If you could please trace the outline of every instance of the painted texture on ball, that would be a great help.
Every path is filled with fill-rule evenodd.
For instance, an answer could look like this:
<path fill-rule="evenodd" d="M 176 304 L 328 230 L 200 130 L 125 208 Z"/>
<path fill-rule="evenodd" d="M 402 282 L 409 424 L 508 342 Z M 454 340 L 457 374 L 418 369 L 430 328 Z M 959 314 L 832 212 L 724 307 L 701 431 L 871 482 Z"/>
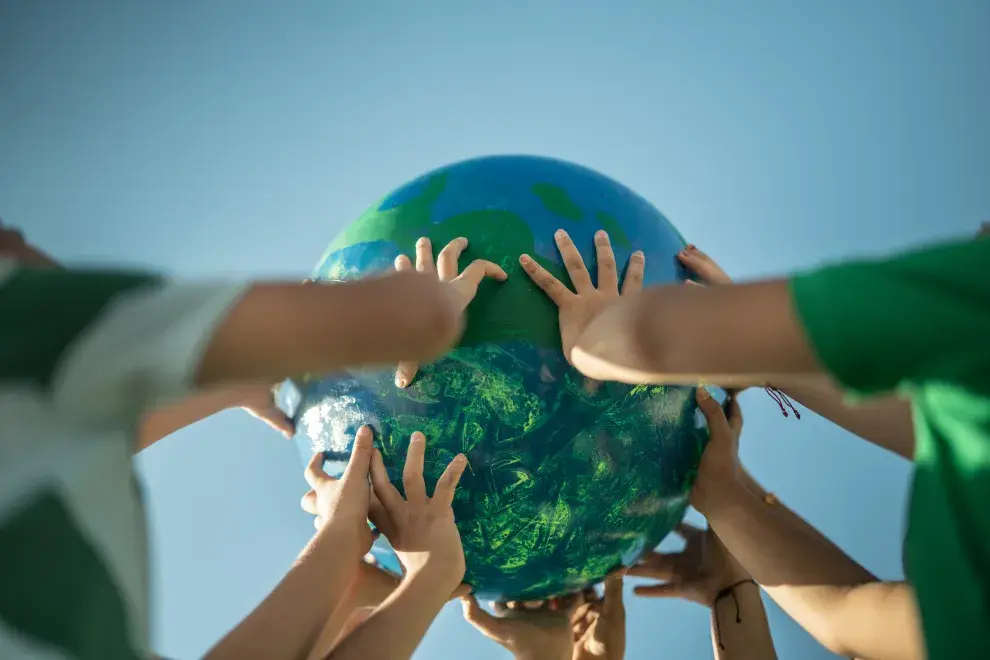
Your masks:
<path fill-rule="evenodd" d="M 646 253 L 646 285 L 683 281 L 685 274 L 674 256 L 685 244 L 679 233 L 651 204 L 620 184 L 587 168 L 542 157 L 498 156 L 465 161 L 436 170 L 405 185 L 383 198 L 335 239 L 313 275 L 317 280 L 347 280 L 388 270 L 399 253 L 413 256 L 416 239 L 430 237 L 436 253 L 449 241 L 462 236 L 470 240 L 460 265 L 482 257 L 499 264 L 509 275 L 507 282 L 484 281 L 469 309 L 466 331 L 459 345 L 441 361 L 423 366 L 410 388 L 398 389 L 393 383 L 394 370 L 300 377 L 281 394 L 296 413 L 299 447 L 307 459 L 315 451 L 326 451 L 329 472 L 341 471 L 360 424 L 372 424 L 392 482 L 401 490 L 401 473 L 410 434 L 421 430 L 427 437 L 425 476 L 429 490 L 457 452 L 469 459 L 453 505 L 468 562 L 466 579 L 482 599 L 538 598 L 574 591 L 601 580 L 610 569 L 629 564 L 662 540 L 683 516 L 707 434 L 690 387 L 631 386 L 587 380 L 567 364 L 560 350 L 556 308 L 518 266 L 519 254 L 529 253 L 554 275 L 569 284 L 553 239 L 556 229 L 566 228 L 595 276 L 593 234 L 600 229 L 608 231 L 621 271 L 635 249 Z M 372 550 L 388 569 L 400 567 L 383 539 Z"/>

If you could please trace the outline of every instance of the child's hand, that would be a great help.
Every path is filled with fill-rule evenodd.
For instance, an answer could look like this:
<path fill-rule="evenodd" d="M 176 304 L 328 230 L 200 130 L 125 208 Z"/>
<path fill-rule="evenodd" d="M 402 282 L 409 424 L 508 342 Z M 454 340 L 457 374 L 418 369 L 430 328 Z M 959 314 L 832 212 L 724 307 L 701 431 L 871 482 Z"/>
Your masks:
<path fill-rule="evenodd" d="M 340 480 L 331 477 L 321 468 L 325 458 L 322 453 L 316 454 L 305 469 L 305 478 L 313 490 L 304 497 L 303 508 L 315 511 L 317 529 L 329 528 L 343 552 L 353 552 L 355 559 L 359 559 L 370 549 L 372 542 L 371 530 L 367 524 L 369 513 L 370 489 L 368 479 L 373 447 L 373 435 L 370 427 L 363 426 L 357 432 L 348 464 Z M 308 506 L 306 498 L 311 502 Z"/>
<path fill-rule="evenodd" d="M 617 572 L 608 576 L 605 581 L 603 598 L 599 598 L 594 590 L 586 597 L 588 602 L 580 605 L 571 616 L 571 622 L 575 638 L 573 660 L 620 660 L 625 657 L 626 637 L 626 614 L 623 599 L 623 573 Z"/>
<path fill-rule="evenodd" d="M 567 360 L 571 362 L 571 350 L 584 329 L 605 307 L 619 299 L 620 293 L 615 257 L 606 232 L 598 231 L 595 236 L 598 265 L 598 288 L 594 286 L 583 259 L 567 233 L 562 229 L 555 232 L 555 240 L 567 271 L 576 292 L 572 292 L 528 255 L 522 255 L 519 260 L 522 267 L 536 285 L 540 287 L 559 308 L 559 322 L 563 352 Z M 645 256 L 640 250 L 631 255 L 620 294 L 625 295 L 641 291 L 645 266 Z"/>
<path fill-rule="evenodd" d="M 731 284 L 732 280 L 725 272 L 713 259 L 693 245 L 689 245 L 677 254 L 677 258 L 681 264 L 699 278 L 701 284 L 712 285 Z"/>
<path fill-rule="evenodd" d="M 380 452 L 375 449 L 371 463 L 371 475 L 374 491 L 383 508 L 386 519 L 374 521 L 388 539 L 405 569 L 407 577 L 422 575 L 439 582 L 438 587 L 451 594 L 459 584 L 465 573 L 464 553 L 451 506 L 457 484 L 466 465 L 466 458 L 462 454 L 455 457 L 447 467 L 437 483 L 432 498 L 427 496 L 423 472 L 426 439 L 422 433 L 416 432 L 412 436 L 407 454 L 403 475 L 404 498 L 389 481 Z"/>
<path fill-rule="evenodd" d="M 295 432 L 295 427 L 291 419 L 276 405 L 272 388 L 263 386 L 254 386 L 245 391 L 239 403 L 240 407 L 252 416 L 266 424 L 286 437 L 291 439 Z"/>
<path fill-rule="evenodd" d="M 520 660 L 571 660 L 574 647 L 571 617 L 572 612 L 551 610 L 546 607 L 519 609 L 511 609 L 503 605 L 495 605 L 499 616 L 493 616 L 481 608 L 474 597 L 464 597 L 462 601 L 464 618 L 484 635 L 502 646 Z"/>
<path fill-rule="evenodd" d="M 626 575 L 661 580 L 658 584 L 637 586 L 633 590 L 638 595 L 648 597 L 673 597 L 692 601 L 706 607 L 712 607 L 717 597 L 723 590 L 751 578 L 744 568 L 735 560 L 710 528 L 703 530 L 682 522 L 674 531 L 685 540 L 684 550 L 676 553 L 649 552 L 635 566 L 628 569 Z"/>
<path fill-rule="evenodd" d="M 502 282 L 508 277 L 503 269 L 492 262 L 484 260 L 475 260 L 459 274 L 458 258 L 468 245 L 468 240 L 462 237 L 454 239 L 443 248 L 434 263 L 431 240 L 422 236 L 416 243 L 416 271 L 423 273 L 435 273 L 439 280 L 450 285 L 450 290 L 462 310 L 466 308 L 476 295 L 480 282 L 488 276 Z M 418 364 L 414 362 L 403 362 L 398 365 L 395 376 L 396 387 L 404 388 L 411 383 L 418 369 Z M 395 259 L 395 269 L 400 272 L 413 270 L 413 266 L 408 256 L 401 255 Z"/>
<path fill-rule="evenodd" d="M 705 416 L 708 424 L 710 439 L 704 451 L 690 499 L 693 506 L 704 514 L 708 501 L 724 484 L 738 480 L 742 475 L 738 454 L 739 442 L 743 421 L 742 414 L 735 396 L 730 401 L 728 418 L 719 403 L 704 387 L 696 389 L 696 397 L 699 408 Z"/>

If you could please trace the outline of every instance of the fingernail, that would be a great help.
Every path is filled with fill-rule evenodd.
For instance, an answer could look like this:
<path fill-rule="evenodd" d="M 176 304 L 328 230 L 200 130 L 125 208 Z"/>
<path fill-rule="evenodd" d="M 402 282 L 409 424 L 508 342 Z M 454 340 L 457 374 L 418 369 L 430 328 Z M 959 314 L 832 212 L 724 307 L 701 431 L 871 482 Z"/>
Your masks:
<path fill-rule="evenodd" d="M 463 454 L 458 454 L 453 460 L 453 462 L 460 463 L 462 463 L 466 461 L 466 456 Z"/>
<path fill-rule="evenodd" d="M 555 237 L 560 238 L 562 238 L 566 236 L 566 232 L 562 229 L 558 229 L 555 233 Z"/>
<path fill-rule="evenodd" d="M 598 230 L 595 234 L 595 238 L 600 240 L 604 240 L 607 241 L 608 237 L 607 233 L 603 230 Z"/>
<path fill-rule="evenodd" d="M 401 377 L 396 377 L 394 382 L 396 386 L 400 388 L 404 388 L 405 387 L 407 383 L 405 378 Z"/>
<path fill-rule="evenodd" d="M 698 387 L 698 398 L 704 400 L 710 398 L 711 394 L 706 387 Z"/>
<path fill-rule="evenodd" d="M 641 250 L 636 250 L 638 251 L 634 252 L 633 256 L 640 258 L 645 258 L 645 253 Z"/>
<path fill-rule="evenodd" d="M 695 250 L 696 248 L 694 244 L 688 244 L 686 247 L 687 250 Z"/>
<path fill-rule="evenodd" d="M 531 262 L 531 258 L 528 255 L 524 254 L 519 257 L 519 262 L 523 265 L 527 265 Z"/>

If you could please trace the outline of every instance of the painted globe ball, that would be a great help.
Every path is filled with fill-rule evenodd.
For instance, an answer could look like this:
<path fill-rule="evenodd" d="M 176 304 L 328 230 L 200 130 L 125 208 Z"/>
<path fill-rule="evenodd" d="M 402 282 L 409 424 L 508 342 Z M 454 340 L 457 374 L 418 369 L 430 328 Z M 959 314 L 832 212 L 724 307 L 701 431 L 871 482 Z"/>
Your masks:
<path fill-rule="evenodd" d="M 401 492 L 401 474 L 411 433 L 421 430 L 427 439 L 424 475 L 429 491 L 452 458 L 462 452 L 469 460 L 452 504 L 468 564 L 465 579 L 481 599 L 536 599 L 573 592 L 599 581 L 611 570 L 631 563 L 658 544 L 682 518 L 708 433 L 690 387 L 634 386 L 588 380 L 568 364 L 561 351 L 556 307 L 517 265 L 520 254 L 530 254 L 561 281 L 570 284 L 554 241 L 555 230 L 566 228 L 595 277 L 594 232 L 607 230 L 621 274 L 636 249 L 646 254 L 645 285 L 681 282 L 686 276 L 675 255 L 686 243 L 671 223 L 650 203 L 621 184 L 583 166 L 541 157 L 495 155 L 441 167 L 392 191 L 345 229 L 331 244 L 312 276 L 319 281 L 341 281 L 389 271 L 399 254 L 413 255 L 417 239 L 428 236 L 436 252 L 456 237 L 469 239 L 460 266 L 480 257 L 498 263 L 508 274 L 507 282 L 484 281 L 469 308 L 466 329 L 457 346 L 434 364 L 422 365 L 413 383 L 403 390 L 394 386 L 394 370 L 301 376 L 282 386 L 279 397 L 297 420 L 297 442 L 307 461 L 317 450 L 325 453 L 327 472 L 340 474 L 348 458 L 357 428 L 371 424 L 391 480 Z M 383 536 L 371 550 L 383 567 L 396 573 L 402 569 Z"/>

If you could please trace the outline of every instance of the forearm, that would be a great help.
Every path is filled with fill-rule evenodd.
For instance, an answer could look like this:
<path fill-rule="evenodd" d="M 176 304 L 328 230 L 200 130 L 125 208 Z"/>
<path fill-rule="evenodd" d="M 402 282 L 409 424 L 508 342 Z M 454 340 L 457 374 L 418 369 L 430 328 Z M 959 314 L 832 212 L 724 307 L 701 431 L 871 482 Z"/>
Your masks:
<path fill-rule="evenodd" d="M 404 360 L 428 361 L 438 356 L 453 343 L 461 329 L 457 303 L 435 278 L 416 274 L 395 274 L 387 277 L 328 285 L 260 284 L 251 288 L 231 311 L 212 337 L 197 371 L 197 384 L 202 387 L 229 381 L 274 382 L 303 373 L 327 373 L 354 366 L 390 365 Z"/>
<path fill-rule="evenodd" d="M 912 415 L 910 405 L 907 401 L 895 396 L 886 396 L 874 398 L 855 405 L 845 403 L 843 392 L 825 376 L 813 380 L 791 383 L 780 389 L 787 395 L 835 424 L 860 437 L 910 460 L 914 457 L 914 435 Z"/>
<path fill-rule="evenodd" d="M 230 385 L 200 392 L 194 395 L 152 411 L 145 416 L 140 426 L 137 445 L 134 451 L 138 452 L 150 446 L 159 440 L 183 428 L 226 409 L 239 406 L 248 394 L 248 389 L 257 386 L 245 385 Z"/>
<path fill-rule="evenodd" d="M 733 556 L 784 610 L 820 642 L 833 650 L 842 645 L 840 624 L 843 620 L 847 594 L 855 586 L 875 581 L 875 577 L 798 516 L 778 502 L 770 506 L 761 498 L 759 485 L 740 482 L 718 485 L 715 491 L 702 497 L 698 505 L 711 526 Z"/>
<path fill-rule="evenodd" d="M 348 635 L 326 656 L 327 660 L 365 660 L 372 657 L 381 660 L 406 660 L 410 658 L 435 618 L 449 598 L 452 588 L 428 576 L 415 574 L 406 577 L 400 585 L 365 622 Z"/>
<path fill-rule="evenodd" d="M 769 660 L 777 658 L 759 587 L 750 581 L 736 586 L 727 594 L 717 600 L 712 606 L 710 621 L 714 654 L 715 660 Z"/>
<path fill-rule="evenodd" d="M 621 300 L 592 321 L 578 339 L 571 356 L 575 364 L 586 376 L 635 384 L 700 382 L 735 387 L 773 383 L 779 386 L 817 376 L 822 372 L 794 309 L 787 280 L 751 284 L 709 287 L 660 286 Z"/>
<path fill-rule="evenodd" d="M 207 660 L 241 660 L 278 658 L 283 659 L 306 658 L 316 642 L 322 628 L 354 579 L 359 553 L 353 542 L 343 534 L 337 534 L 332 525 L 326 525 L 313 538 L 281 582 L 257 608 L 206 655 Z M 354 556 L 353 562 L 345 559 Z"/>
<path fill-rule="evenodd" d="M 329 654 L 345 625 L 357 609 L 365 607 L 378 607 L 400 584 L 400 580 L 362 561 L 359 566 L 357 578 L 352 582 L 341 602 L 332 612 L 309 655 L 309 660 L 321 660 Z"/>

